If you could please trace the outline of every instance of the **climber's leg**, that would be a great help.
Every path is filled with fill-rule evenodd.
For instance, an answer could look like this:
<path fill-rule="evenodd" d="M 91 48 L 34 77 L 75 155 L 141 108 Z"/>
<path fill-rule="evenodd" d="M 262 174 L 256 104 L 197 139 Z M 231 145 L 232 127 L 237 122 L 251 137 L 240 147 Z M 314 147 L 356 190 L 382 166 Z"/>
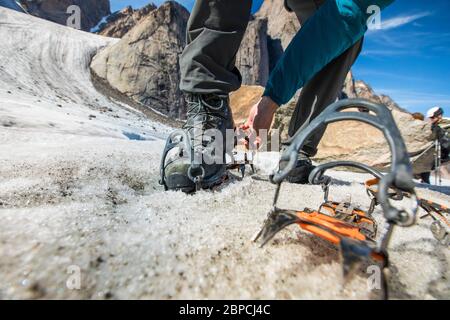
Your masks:
<path fill-rule="evenodd" d="M 362 46 L 362 39 L 338 57 L 331 62 L 315 76 L 304 86 L 291 119 L 289 129 L 289 136 L 292 137 L 305 122 L 310 122 L 322 112 L 326 107 L 335 102 L 341 92 L 347 75 L 360 53 Z M 317 147 L 325 132 L 325 128 L 322 130 L 316 130 L 313 136 L 306 141 L 303 151 L 310 157 L 314 156 L 317 152 Z"/>
<path fill-rule="evenodd" d="M 252 0 L 197 0 L 193 9 L 188 23 L 187 40 L 188 44 L 184 50 L 180 59 L 181 79 L 180 87 L 182 91 L 197 94 L 216 94 L 225 95 L 239 88 L 241 84 L 241 76 L 235 65 L 235 58 L 247 27 L 251 12 Z"/>
<path fill-rule="evenodd" d="M 331 61 L 310 80 L 305 84 L 301 93 L 291 120 L 289 130 L 289 136 L 293 136 L 301 126 L 311 121 L 321 113 L 325 108 L 336 100 L 340 93 L 347 75 L 351 67 L 361 52 L 362 44 L 363 40 L 361 39 L 354 44 L 340 55 Z M 325 0 L 285 0 L 286 7 L 290 10 L 294 11 L 302 25 L 306 24 L 308 19 L 314 15 L 320 7 L 324 4 Z M 316 131 L 314 135 L 308 139 L 302 151 L 311 157 L 317 153 L 317 147 L 326 129 L 320 131 Z"/>
<path fill-rule="evenodd" d="M 233 130 L 232 113 L 229 104 L 228 93 L 238 89 L 241 84 L 241 76 L 235 65 L 236 55 L 245 32 L 250 16 L 252 0 L 197 0 L 188 23 L 187 44 L 180 59 L 181 80 L 180 89 L 185 92 L 187 107 L 187 120 L 183 128 L 183 132 L 177 131 L 170 137 L 161 162 L 161 182 L 167 190 L 181 190 L 188 193 L 204 189 L 213 188 L 227 179 L 226 164 L 227 130 Z"/>
<path fill-rule="evenodd" d="M 367 30 L 367 22 L 370 16 L 368 8 L 373 5 L 377 5 L 381 11 L 395 0 L 328 0 L 308 19 L 304 23 L 273 70 L 265 89 L 264 96 L 267 96 L 278 105 L 282 105 L 288 102 L 294 95 L 300 89 L 327 65 L 346 51 L 361 39 Z"/>

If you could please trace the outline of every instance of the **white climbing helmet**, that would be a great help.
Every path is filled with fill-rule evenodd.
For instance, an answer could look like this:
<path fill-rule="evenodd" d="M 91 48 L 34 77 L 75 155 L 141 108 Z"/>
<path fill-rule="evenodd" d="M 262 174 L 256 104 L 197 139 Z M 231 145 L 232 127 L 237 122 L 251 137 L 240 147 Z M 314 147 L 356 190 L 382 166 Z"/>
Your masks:
<path fill-rule="evenodd" d="M 428 110 L 427 114 L 427 118 L 433 118 L 439 116 L 439 115 L 443 115 L 443 109 L 437 106 Z"/>

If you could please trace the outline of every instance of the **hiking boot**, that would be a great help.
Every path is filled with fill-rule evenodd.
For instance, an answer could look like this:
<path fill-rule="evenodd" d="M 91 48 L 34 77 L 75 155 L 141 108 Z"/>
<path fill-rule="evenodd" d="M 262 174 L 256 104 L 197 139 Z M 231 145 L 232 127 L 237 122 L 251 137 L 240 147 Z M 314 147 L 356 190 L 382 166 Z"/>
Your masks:
<path fill-rule="evenodd" d="M 225 159 L 226 145 L 226 129 L 233 129 L 233 120 L 228 97 L 215 95 L 198 95 L 192 94 L 187 96 L 187 119 L 182 132 L 178 131 L 174 132 L 169 139 L 163 158 L 162 169 L 162 182 L 168 190 L 181 190 L 187 193 L 191 193 L 201 189 L 209 189 L 223 182 L 226 175 L 226 163 Z M 222 134 L 222 143 L 218 149 L 219 139 L 216 143 L 216 138 L 218 134 Z M 214 132 L 208 131 L 214 128 Z"/>
<path fill-rule="evenodd" d="M 288 182 L 296 184 L 309 184 L 309 176 L 311 172 L 315 169 L 315 167 L 309 157 L 304 153 L 300 151 L 295 168 L 289 173 L 285 180 Z M 280 169 L 282 169 L 286 166 L 288 162 L 282 161 L 280 164 Z"/>

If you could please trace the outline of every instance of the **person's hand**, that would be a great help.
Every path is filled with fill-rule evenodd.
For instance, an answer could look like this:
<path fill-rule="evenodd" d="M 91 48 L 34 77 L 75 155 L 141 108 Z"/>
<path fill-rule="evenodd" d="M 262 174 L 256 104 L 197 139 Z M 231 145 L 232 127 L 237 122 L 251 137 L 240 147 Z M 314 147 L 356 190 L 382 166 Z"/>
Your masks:
<path fill-rule="evenodd" d="M 278 106 L 270 97 L 264 96 L 258 103 L 253 106 L 250 112 L 247 120 L 240 128 L 248 133 L 250 141 L 254 140 L 256 144 L 260 144 L 260 130 L 268 130 L 265 132 L 268 132 L 272 124 L 273 118 Z"/>

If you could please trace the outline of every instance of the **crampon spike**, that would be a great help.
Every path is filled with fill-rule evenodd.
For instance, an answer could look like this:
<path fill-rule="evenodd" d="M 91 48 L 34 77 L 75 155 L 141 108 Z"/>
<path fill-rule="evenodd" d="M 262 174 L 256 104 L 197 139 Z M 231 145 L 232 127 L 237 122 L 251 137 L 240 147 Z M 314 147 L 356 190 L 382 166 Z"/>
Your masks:
<path fill-rule="evenodd" d="M 382 294 L 381 299 L 384 300 L 389 300 L 388 280 L 390 275 L 390 272 L 387 258 L 386 257 L 385 265 L 382 269 L 381 278 L 381 286 Z"/>
<path fill-rule="evenodd" d="M 343 271 L 344 281 L 347 282 L 352 276 L 357 268 L 364 262 L 371 258 L 372 251 L 374 250 L 363 242 L 347 238 L 340 238 L 340 249 L 342 260 Z"/>
<path fill-rule="evenodd" d="M 262 247 L 274 237 L 280 231 L 288 226 L 299 222 L 299 218 L 293 213 L 284 210 L 280 211 L 275 210 L 270 214 L 265 222 L 264 226 L 254 239 L 255 242 L 260 239 L 260 247 Z"/>
<path fill-rule="evenodd" d="M 381 273 L 380 274 L 380 280 L 381 300 L 388 300 L 388 288 L 387 284 L 389 272 L 388 254 L 381 253 L 376 249 L 369 246 L 363 242 L 347 238 L 342 238 L 340 242 L 340 249 L 342 262 L 344 283 L 348 283 L 358 268 L 360 266 L 365 262 L 371 259 L 380 262 Z"/>
<path fill-rule="evenodd" d="M 241 164 L 239 167 L 239 170 L 241 174 L 241 177 L 244 178 L 245 176 L 246 169 L 246 165 L 245 164 Z"/>

